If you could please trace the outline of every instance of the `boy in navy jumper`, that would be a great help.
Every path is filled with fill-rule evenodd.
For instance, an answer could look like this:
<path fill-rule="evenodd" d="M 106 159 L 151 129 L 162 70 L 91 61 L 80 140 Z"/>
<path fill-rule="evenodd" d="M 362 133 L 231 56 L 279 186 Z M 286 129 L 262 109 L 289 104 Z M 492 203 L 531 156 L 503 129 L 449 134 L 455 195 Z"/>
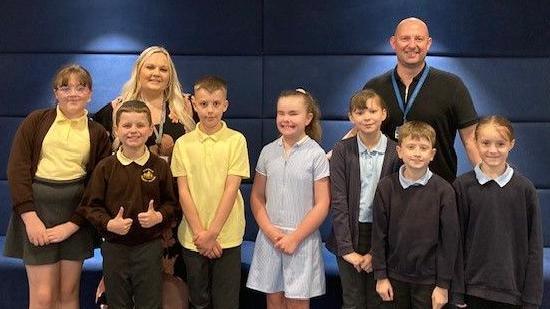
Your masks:
<path fill-rule="evenodd" d="M 452 186 L 441 177 L 431 172 L 428 167 L 435 154 L 435 132 L 432 127 L 425 123 L 417 121 L 409 121 L 400 127 L 397 151 L 404 164 L 397 173 L 386 177 L 380 181 L 374 199 L 372 248 L 374 276 L 377 281 L 376 289 L 385 304 L 397 308 L 441 308 L 448 302 L 448 292 L 458 247 L 458 223 L 455 196 Z"/>

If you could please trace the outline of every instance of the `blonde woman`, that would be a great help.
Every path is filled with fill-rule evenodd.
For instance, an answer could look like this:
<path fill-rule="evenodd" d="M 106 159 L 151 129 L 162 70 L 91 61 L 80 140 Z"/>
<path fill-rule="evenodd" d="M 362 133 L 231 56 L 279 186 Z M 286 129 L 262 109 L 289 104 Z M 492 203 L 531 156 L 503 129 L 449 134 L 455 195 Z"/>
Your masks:
<path fill-rule="evenodd" d="M 94 120 L 100 123 L 109 131 L 113 145 L 113 149 L 117 149 L 120 144 L 113 132 L 113 114 L 123 102 L 131 100 L 139 100 L 145 102 L 150 110 L 154 127 L 154 134 L 147 140 L 146 144 L 152 152 L 161 156 L 167 160 L 171 158 L 173 146 L 177 138 L 194 129 L 195 125 L 193 118 L 191 103 L 187 95 L 183 93 L 174 64 L 168 52 L 164 47 L 152 46 L 145 49 L 139 56 L 134 64 L 130 78 L 123 86 L 120 96 L 106 105 L 93 116 Z M 181 250 L 175 238 L 175 234 L 168 225 L 163 236 L 165 250 L 163 262 L 164 275 L 163 308 L 187 308 L 187 289 L 184 281 L 186 276 L 184 264 L 176 261 Z M 97 295 L 101 295 L 104 291 L 103 280 L 98 288 Z M 178 222 L 173 222 L 172 227 L 176 227 Z"/>
<path fill-rule="evenodd" d="M 135 62 L 130 79 L 124 84 L 120 96 L 105 106 L 95 114 L 94 119 L 103 125 L 110 133 L 115 149 L 120 145 L 112 133 L 113 113 L 123 101 L 140 100 L 146 103 L 152 114 L 153 123 L 155 127 L 155 134 L 146 142 L 151 151 L 170 158 L 174 141 L 181 135 L 194 129 L 195 125 L 192 115 L 192 107 L 187 95 L 182 92 L 175 66 L 168 52 L 164 47 L 152 46 L 144 50 Z"/>

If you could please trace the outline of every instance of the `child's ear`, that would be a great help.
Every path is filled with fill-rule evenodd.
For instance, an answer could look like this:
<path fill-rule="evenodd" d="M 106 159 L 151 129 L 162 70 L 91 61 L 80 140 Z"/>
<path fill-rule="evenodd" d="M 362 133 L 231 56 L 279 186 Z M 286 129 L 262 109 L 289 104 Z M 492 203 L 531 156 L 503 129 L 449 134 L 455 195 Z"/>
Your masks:
<path fill-rule="evenodd" d="M 306 122 L 306 126 L 310 124 L 313 118 L 313 113 L 308 113 L 307 115 Z"/>
<path fill-rule="evenodd" d="M 510 146 L 510 150 L 512 150 L 515 145 L 515 139 L 512 139 Z"/>

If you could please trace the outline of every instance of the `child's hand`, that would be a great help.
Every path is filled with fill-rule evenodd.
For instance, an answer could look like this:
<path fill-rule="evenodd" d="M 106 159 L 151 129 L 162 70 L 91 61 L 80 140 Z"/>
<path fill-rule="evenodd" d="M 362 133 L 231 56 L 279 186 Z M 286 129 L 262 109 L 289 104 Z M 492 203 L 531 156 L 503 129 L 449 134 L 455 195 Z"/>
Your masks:
<path fill-rule="evenodd" d="M 284 253 L 290 255 L 294 253 L 299 244 L 299 241 L 295 239 L 293 233 L 291 233 L 285 235 L 275 243 L 275 247 L 282 251 Z"/>
<path fill-rule="evenodd" d="M 363 261 L 361 264 L 361 270 L 362 268 L 365 272 L 369 273 L 373 271 L 372 262 L 372 255 L 367 253 L 363 257 Z"/>
<path fill-rule="evenodd" d="M 361 255 L 355 252 L 353 252 L 342 256 L 342 257 L 345 261 L 349 263 L 355 268 L 357 272 L 361 272 L 362 269 L 362 265 L 364 261 L 364 257 Z"/>
<path fill-rule="evenodd" d="M 204 255 L 210 259 L 220 258 L 222 255 L 223 249 L 222 249 L 220 244 L 216 241 L 216 245 L 202 255 Z"/>
<path fill-rule="evenodd" d="M 67 223 L 60 224 L 48 229 L 46 229 L 47 236 L 50 243 L 59 243 L 65 240 L 75 233 L 79 228 L 79 226 L 71 222 L 65 222 Z"/>
<path fill-rule="evenodd" d="M 116 217 L 108 221 L 107 226 L 107 230 L 113 233 L 120 235 L 125 235 L 128 233 L 133 221 L 131 218 L 123 218 L 124 207 L 120 207 L 119 211 Z"/>
<path fill-rule="evenodd" d="M 21 214 L 21 217 L 24 222 L 28 238 L 31 243 L 36 246 L 43 246 L 49 244 L 48 236 L 47 235 L 45 226 L 41 219 L 38 217 L 35 211 L 25 212 L 25 213 Z"/>
<path fill-rule="evenodd" d="M 202 255 L 208 256 L 208 253 L 216 246 L 217 242 L 216 240 L 217 236 L 214 232 L 207 230 L 203 230 L 195 235 L 194 240 L 193 238 L 194 243 L 198 250 Z"/>
<path fill-rule="evenodd" d="M 281 230 L 274 226 L 272 226 L 272 227 L 268 232 L 267 230 L 266 235 L 271 241 L 274 245 L 282 238 L 286 235 L 281 231 Z"/>
<path fill-rule="evenodd" d="M 378 294 L 379 294 L 383 301 L 392 301 L 393 299 L 393 290 L 390 282 L 388 278 L 384 279 L 377 280 L 376 286 L 376 290 Z"/>
<path fill-rule="evenodd" d="M 150 200 L 149 204 L 148 209 L 146 212 L 142 212 L 138 214 L 138 220 L 140 224 L 143 228 L 150 228 L 162 222 L 163 218 L 162 214 L 154 209 L 154 201 Z"/>
<path fill-rule="evenodd" d="M 436 286 L 433 291 L 432 296 L 432 309 L 439 309 L 443 307 L 448 301 L 448 290 L 440 287 Z"/>

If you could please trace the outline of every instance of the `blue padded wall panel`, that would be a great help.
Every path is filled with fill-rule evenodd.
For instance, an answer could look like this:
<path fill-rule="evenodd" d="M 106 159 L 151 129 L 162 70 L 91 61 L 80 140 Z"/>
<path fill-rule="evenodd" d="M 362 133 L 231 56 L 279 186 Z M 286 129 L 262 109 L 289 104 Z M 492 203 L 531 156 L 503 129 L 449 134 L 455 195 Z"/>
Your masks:
<path fill-rule="evenodd" d="M 550 189 L 540 189 L 542 190 L 537 190 L 540 204 L 541 212 L 542 223 L 544 239 L 544 247 L 550 247 Z"/>
<path fill-rule="evenodd" d="M 73 54 L 0 54 L 0 74 L 12 78 L 0 80 L 0 89 L 7 89 L 0 98 L 0 115 L 19 116 L 25 116 L 35 109 L 55 106 L 51 82 L 58 68 L 66 63 L 79 63 L 89 70 L 93 80 L 93 90 L 92 101 L 88 107 L 91 112 L 95 111 L 118 95 L 124 82 L 129 78 L 132 66 L 137 56 L 132 55 L 95 55 Z"/>
<path fill-rule="evenodd" d="M 392 64 L 394 57 L 384 56 L 373 56 L 369 57 L 357 56 L 266 56 L 264 64 L 264 102 L 263 117 L 275 117 L 276 101 L 280 91 L 301 87 L 310 92 L 317 100 L 320 106 L 323 119 L 338 119 L 343 120 L 347 119 L 347 108 L 349 99 L 352 94 L 363 87 L 366 80 L 388 69 Z"/>
<path fill-rule="evenodd" d="M 244 118 L 257 118 L 261 117 L 262 69 L 261 57 L 252 56 L 248 57 L 228 56 L 175 56 L 174 61 L 178 70 L 178 76 L 186 92 L 193 93 L 193 85 L 196 80 L 204 75 L 210 74 L 217 75 L 225 79 L 228 85 L 228 93 L 229 107 L 223 117 Z"/>
<path fill-rule="evenodd" d="M 71 63 L 79 63 L 88 69 L 93 79 L 93 91 L 92 102 L 88 108 L 92 112 L 96 111 L 119 94 L 123 85 L 130 77 L 131 69 L 138 55 L 131 55 L 105 54 L 101 55 L 81 54 L 0 54 L 0 74 L 11 78 L 0 81 L 0 88 L 8 90 L 0 98 L 0 115 L 23 116 L 38 108 L 53 106 L 54 98 L 51 88 L 51 81 L 57 69 L 64 64 Z M 228 81 L 230 106 L 226 114 L 227 117 L 239 117 L 244 118 L 261 117 L 261 61 L 259 57 L 253 57 L 221 56 L 217 57 L 197 56 L 175 56 L 174 60 L 179 76 L 185 91 L 191 92 L 194 81 L 205 74 L 217 74 Z"/>
<path fill-rule="evenodd" d="M 242 133 L 245 136 L 247 143 L 249 157 L 250 171 L 250 180 L 244 180 L 244 182 L 250 182 L 254 175 L 254 171 L 256 164 L 258 158 L 261 150 L 261 145 L 262 135 L 261 124 L 257 120 L 247 119 L 225 119 L 227 126 Z"/>
<path fill-rule="evenodd" d="M 335 0 L 321 1 L 265 1 L 264 14 L 264 49 L 267 54 L 359 54 L 391 53 L 388 40 L 400 20 L 410 16 L 420 17 L 428 23 L 433 40 L 432 51 L 437 54 L 480 56 L 547 56 L 550 52 L 550 47 L 547 43 L 550 39 L 550 32 L 544 31 L 550 27 L 550 21 L 545 14 L 539 12 L 550 12 L 550 3 L 546 1 L 512 2 L 467 0 L 458 2 L 448 1 L 388 1 L 380 0 L 368 1 L 356 0 L 343 2 Z"/>
<path fill-rule="evenodd" d="M 245 229 L 244 240 L 255 241 L 259 228 L 255 219 L 252 212 L 250 204 L 250 196 L 251 192 L 252 184 L 242 184 L 240 189 L 245 203 L 245 216 L 246 224 Z"/>
<path fill-rule="evenodd" d="M 0 180 L 0 200 L 2 203 L 0 206 L 0 236 L 4 236 L 8 227 L 9 221 L 12 211 L 11 197 L 10 196 L 7 180 Z"/>
<path fill-rule="evenodd" d="M 0 140 L 0 180 L 6 180 L 7 178 L 6 171 L 7 173 L 7 165 L 10 153 L 12 142 L 16 132 L 23 118 L 19 117 L 0 117 L 0 132 L 3 132 L 3 136 Z"/>
<path fill-rule="evenodd" d="M 550 121 L 550 58 L 468 58 L 428 57 L 428 63 L 437 68 L 452 72 L 460 77 L 468 88 L 479 115 L 500 114 L 516 121 Z M 314 95 L 320 104 L 323 119 L 347 119 L 348 102 L 353 93 L 361 89 L 368 80 L 395 67 L 395 56 L 266 56 L 264 67 L 264 98 L 263 117 L 275 116 L 275 103 L 278 95 L 282 90 L 303 87 Z"/>
<path fill-rule="evenodd" d="M 486 115 L 499 114 L 508 118 L 513 121 L 550 121 L 550 58 L 461 58 L 439 57 L 428 57 L 429 64 L 457 75 L 462 79 L 469 90 L 479 115 Z"/>
<path fill-rule="evenodd" d="M 135 53 L 150 45 L 163 45 L 173 53 L 198 54 L 225 54 L 242 55 L 259 54 L 261 45 L 261 1 L 249 1 L 245 2 L 236 0 L 220 1 L 211 0 L 199 1 L 141 1 L 137 2 L 129 0 L 111 1 L 88 1 L 84 0 L 55 2 L 28 1 L 1 1 L 0 10 L 4 18 L 0 18 L 0 28 L 4 30 L 0 35 L 0 42 L 10 42 L 0 45 L 0 52 L 48 52 L 99 53 Z"/>
<path fill-rule="evenodd" d="M 515 132 L 516 143 L 510 154 L 508 159 L 511 165 L 515 168 L 522 174 L 531 180 L 536 187 L 540 189 L 550 189 L 550 179 L 548 176 L 548 172 L 550 165 L 550 143 L 546 142 L 550 139 L 550 123 L 513 123 L 513 127 Z M 458 136 L 455 142 L 455 149 L 457 149 L 457 154 L 459 158 L 459 166 L 458 173 L 459 175 L 472 169 Z"/>

